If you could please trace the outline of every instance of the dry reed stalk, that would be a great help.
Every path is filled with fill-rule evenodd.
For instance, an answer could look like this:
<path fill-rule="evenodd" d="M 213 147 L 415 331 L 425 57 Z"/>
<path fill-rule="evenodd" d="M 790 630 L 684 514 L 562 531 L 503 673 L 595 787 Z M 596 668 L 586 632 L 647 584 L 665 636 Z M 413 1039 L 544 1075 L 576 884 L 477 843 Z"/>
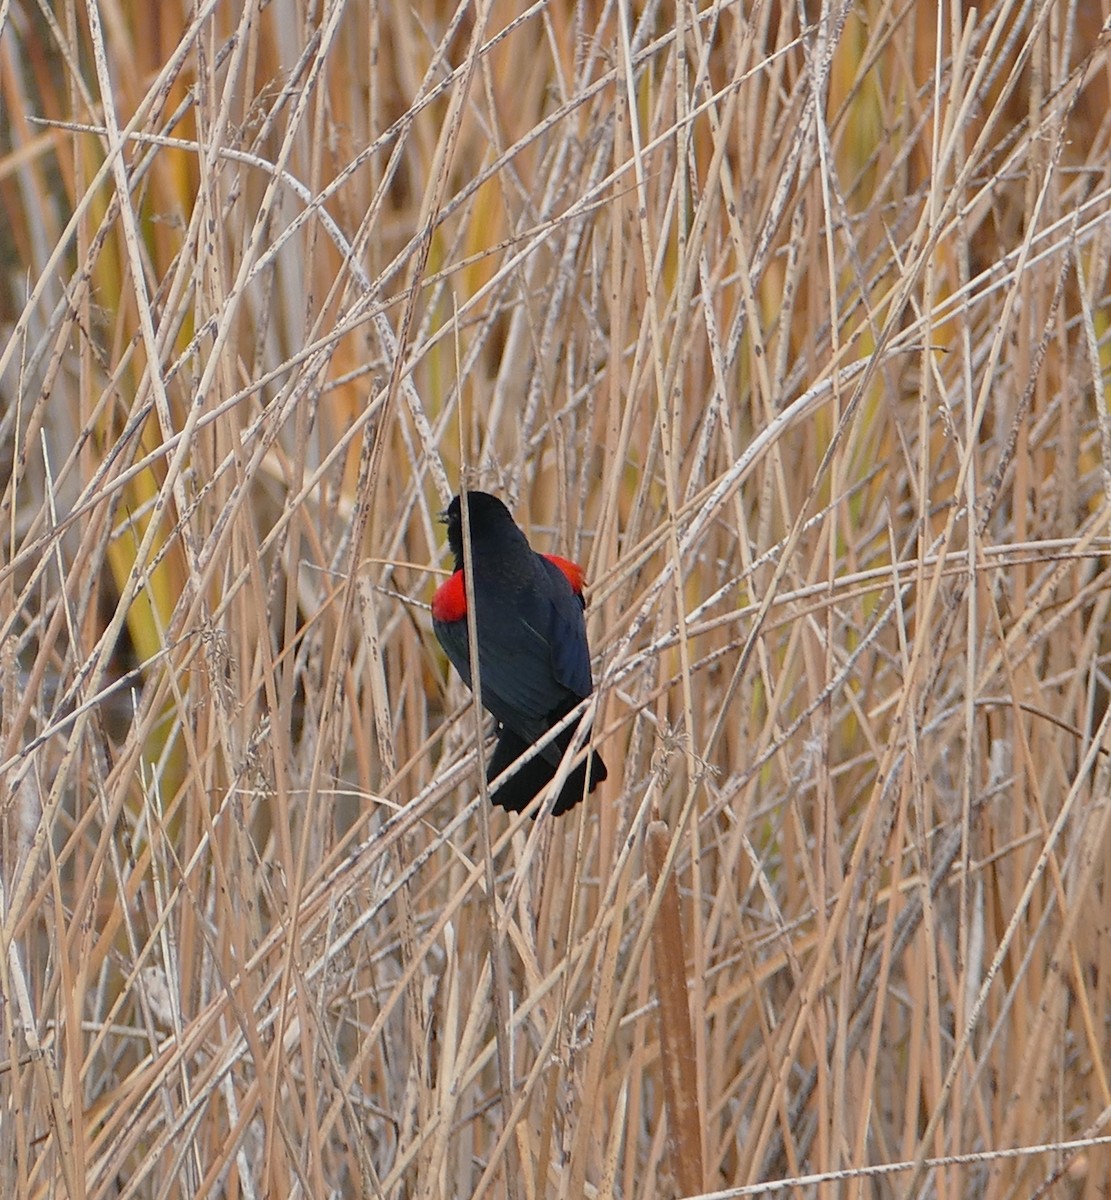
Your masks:
<path fill-rule="evenodd" d="M 696 1080 L 697 1067 L 686 977 L 686 959 L 677 888 L 666 864 L 670 839 L 666 826 L 661 822 L 652 822 L 646 831 L 645 847 L 649 887 L 661 890 L 662 895 L 653 937 L 653 955 L 659 1002 L 658 1010 L 660 1045 L 669 1128 L 669 1151 L 672 1175 L 684 1196 L 704 1191 L 702 1136 Z"/>

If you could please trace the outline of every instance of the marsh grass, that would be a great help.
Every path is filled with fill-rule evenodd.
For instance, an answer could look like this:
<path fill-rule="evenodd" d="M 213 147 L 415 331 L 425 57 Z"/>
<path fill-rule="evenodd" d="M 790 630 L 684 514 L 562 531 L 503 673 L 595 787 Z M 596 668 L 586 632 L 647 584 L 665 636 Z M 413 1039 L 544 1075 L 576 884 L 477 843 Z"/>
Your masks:
<path fill-rule="evenodd" d="M 1105 1196 L 1110 1188 L 1107 614 L 1111 452 L 1107 378 L 1111 204 L 1107 3 L 883 4 L 537 5 L 75 5 L 0 4 L 2 566 L 0 570 L 0 1196 L 666 1197 L 676 1195 Z M 611 779 L 570 817 L 510 820 L 478 799 L 474 710 L 432 638 L 427 604 L 446 561 L 437 512 L 462 478 L 503 495 L 537 544 L 585 564 L 598 695 L 594 731 Z"/>

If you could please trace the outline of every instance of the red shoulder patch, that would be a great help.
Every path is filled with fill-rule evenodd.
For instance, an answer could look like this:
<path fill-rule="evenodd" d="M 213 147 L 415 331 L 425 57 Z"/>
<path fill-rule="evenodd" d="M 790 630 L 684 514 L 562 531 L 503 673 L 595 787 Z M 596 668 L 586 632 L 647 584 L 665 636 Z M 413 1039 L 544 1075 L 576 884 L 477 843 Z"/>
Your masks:
<path fill-rule="evenodd" d="M 548 554 L 544 556 L 558 568 L 566 577 L 575 593 L 582 595 L 585 579 L 583 568 L 576 563 L 560 556 L 552 554 Z"/>
<path fill-rule="evenodd" d="M 436 590 L 432 602 L 432 616 L 435 621 L 447 623 L 463 620 L 466 615 L 467 609 L 466 593 L 462 571 L 458 570 Z"/>

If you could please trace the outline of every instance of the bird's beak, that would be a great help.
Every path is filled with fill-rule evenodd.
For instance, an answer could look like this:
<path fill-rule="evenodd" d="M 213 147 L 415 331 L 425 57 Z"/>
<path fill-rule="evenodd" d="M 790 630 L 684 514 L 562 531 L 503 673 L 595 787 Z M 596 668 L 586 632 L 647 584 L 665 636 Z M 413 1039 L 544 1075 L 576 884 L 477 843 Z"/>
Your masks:
<path fill-rule="evenodd" d="M 445 525 L 448 523 L 449 517 L 447 509 L 446 509 L 440 511 L 435 515 L 438 522 Z"/>

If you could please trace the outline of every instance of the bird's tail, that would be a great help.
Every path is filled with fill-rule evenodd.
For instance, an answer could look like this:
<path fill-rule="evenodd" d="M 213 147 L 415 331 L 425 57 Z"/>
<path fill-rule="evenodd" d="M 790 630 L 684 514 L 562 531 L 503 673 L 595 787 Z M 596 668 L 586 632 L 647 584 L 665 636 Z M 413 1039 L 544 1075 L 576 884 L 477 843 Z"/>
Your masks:
<path fill-rule="evenodd" d="M 541 793 L 555 776 L 558 766 L 540 754 L 527 761 L 507 780 L 491 793 L 492 802 L 510 811 L 519 812 L 524 810 L 537 794 Z M 606 765 L 596 750 L 588 759 L 580 763 L 570 772 L 558 796 L 553 811 L 556 816 L 567 812 L 582 800 L 585 792 L 592 792 L 608 775 Z M 493 754 L 488 765 L 487 776 L 491 783 L 531 748 L 531 744 L 506 727 L 501 725 Z M 575 732 L 573 727 L 555 741 L 562 757 Z M 586 774 L 588 761 L 590 771 L 588 784 Z"/>

